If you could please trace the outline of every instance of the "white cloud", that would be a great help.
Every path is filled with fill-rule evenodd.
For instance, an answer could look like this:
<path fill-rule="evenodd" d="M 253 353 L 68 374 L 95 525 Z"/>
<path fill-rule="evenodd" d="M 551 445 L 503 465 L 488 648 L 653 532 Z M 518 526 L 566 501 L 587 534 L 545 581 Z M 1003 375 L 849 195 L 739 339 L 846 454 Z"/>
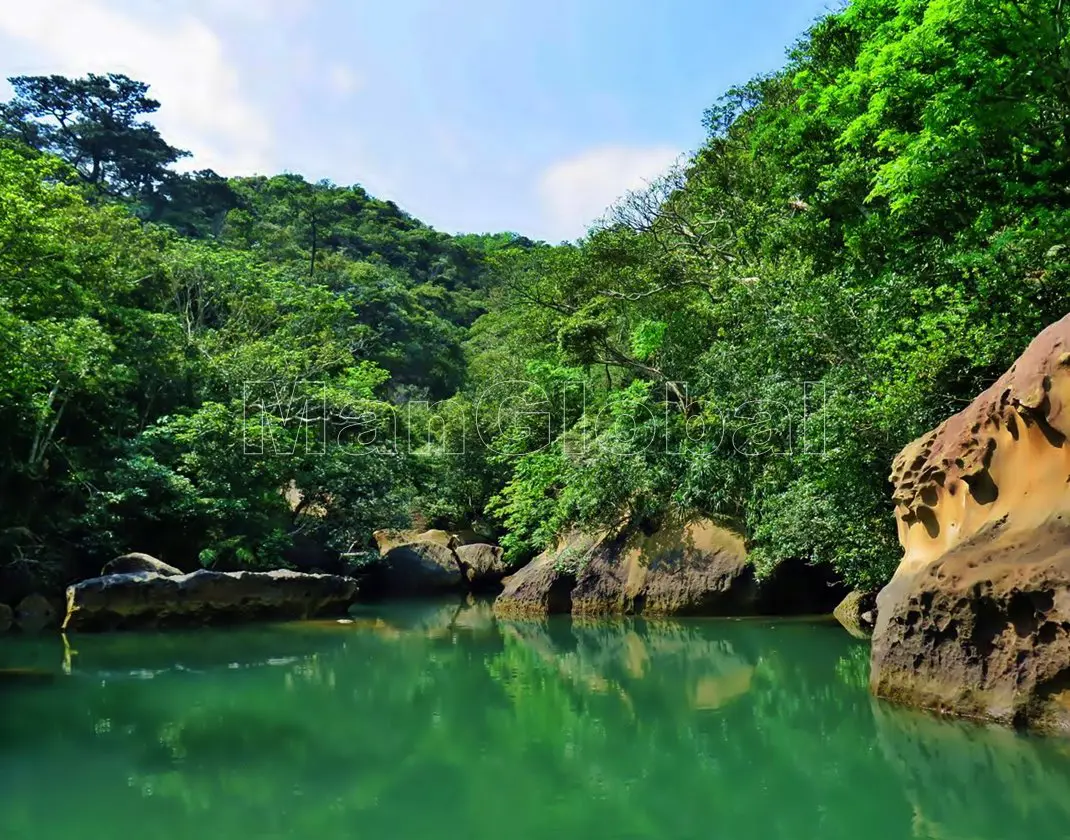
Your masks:
<path fill-rule="evenodd" d="M 349 67 L 338 62 L 329 69 L 328 82 L 335 93 L 342 97 L 346 97 L 360 90 L 364 84 L 363 80 Z"/>
<path fill-rule="evenodd" d="M 96 0 L 34 0 L 24 3 L 9 3 L 0 17 L 0 33 L 30 46 L 40 58 L 40 66 L 25 72 L 83 75 L 88 72 L 121 72 L 152 85 L 149 93 L 163 105 L 152 119 L 168 142 L 195 154 L 184 162 L 184 168 L 212 168 L 227 176 L 272 170 L 272 138 L 267 121 L 242 94 L 239 74 L 229 61 L 219 36 L 201 20 L 188 14 L 165 24 L 139 20 Z"/>
<path fill-rule="evenodd" d="M 298 19 L 306 13 L 312 4 L 312 0 L 195 0 L 196 4 L 209 12 L 235 20 L 258 24 L 279 24 Z M 180 0 L 188 5 L 191 0 Z"/>
<path fill-rule="evenodd" d="M 553 240 L 575 238 L 583 234 L 591 223 L 600 218 L 615 201 L 630 191 L 640 189 L 668 171 L 681 154 L 680 150 L 666 146 L 643 148 L 620 146 L 603 146 L 555 163 L 544 170 L 538 180 L 537 189 L 548 237 Z"/>

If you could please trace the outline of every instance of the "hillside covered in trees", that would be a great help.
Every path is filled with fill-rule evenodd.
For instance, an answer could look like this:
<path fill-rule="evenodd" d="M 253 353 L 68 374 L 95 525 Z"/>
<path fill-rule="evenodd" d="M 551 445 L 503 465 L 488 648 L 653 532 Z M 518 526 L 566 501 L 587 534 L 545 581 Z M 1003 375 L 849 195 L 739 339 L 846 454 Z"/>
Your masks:
<path fill-rule="evenodd" d="M 181 156 L 147 121 L 157 106 L 144 85 L 121 76 L 16 78 L 16 98 L 0 108 L 0 425 L 0 574 L 64 580 L 123 550 L 150 550 L 179 565 L 277 566 L 311 543 L 359 559 L 375 528 L 410 523 L 494 530 L 515 563 L 528 559 L 570 526 L 599 527 L 627 517 L 651 523 L 676 512 L 707 515 L 740 529 L 761 572 L 789 558 L 830 565 L 851 585 L 872 589 L 887 580 L 898 557 L 886 478 L 893 455 L 993 382 L 1043 326 L 1065 314 L 1070 300 L 1070 12 L 1060 0 L 858 0 L 820 21 L 793 47 L 783 68 L 730 91 L 706 113 L 707 141 L 686 163 L 648 190 L 625 198 L 578 243 L 552 246 L 514 234 L 447 236 L 355 187 L 310 183 L 295 175 L 249 178 L 174 171 Z M 317 422 L 297 422 L 285 408 L 304 399 L 312 382 Z M 271 383 L 271 399 L 258 392 L 251 412 L 249 383 Z"/>

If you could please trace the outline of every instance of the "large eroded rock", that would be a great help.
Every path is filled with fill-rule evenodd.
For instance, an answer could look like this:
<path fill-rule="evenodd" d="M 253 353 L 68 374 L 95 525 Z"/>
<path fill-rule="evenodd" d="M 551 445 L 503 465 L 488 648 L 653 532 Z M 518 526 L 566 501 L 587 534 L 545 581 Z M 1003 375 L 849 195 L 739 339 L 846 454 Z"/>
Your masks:
<path fill-rule="evenodd" d="M 357 582 L 350 578 L 327 575 L 305 574 L 284 570 L 265 572 L 218 572 L 202 570 L 187 575 L 169 576 L 152 573 L 117 574 L 90 579 L 67 588 L 67 611 L 64 630 L 94 630 L 143 626 L 187 625 L 261 619 L 308 618 L 334 608 L 343 609 L 356 595 Z"/>
<path fill-rule="evenodd" d="M 1045 729 L 1070 730 L 1070 446 L 1070 315 L 1043 331 L 1009 370 L 966 409 L 905 448 L 895 460 L 892 475 L 899 535 L 905 554 L 891 582 L 880 592 L 872 656 L 871 689 L 879 696 L 921 707 Z"/>
<path fill-rule="evenodd" d="M 568 612 L 578 615 L 640 614 L 645 615 L 736 615 L 753 613 L 758 590 L 742 537 L 705 520 L 667 523 L 652 534 L 628 527 L 613 533 L 573 534 L 510 577 L 494 606 L 497 614 L 526 616 Z"/>
<path fill-rule="evenodd" d="M 594 550 L 579 575 L 571 596 L 573 613 L 579 615 L 615 614 L 672 615 L 738 615 L 753 612 L 756 592 L 754 573 L 742 537 L 707 520 L 698 520 L 684 523 L 667 523 L 649 536 L 636 528 L 604 541 Z"/>

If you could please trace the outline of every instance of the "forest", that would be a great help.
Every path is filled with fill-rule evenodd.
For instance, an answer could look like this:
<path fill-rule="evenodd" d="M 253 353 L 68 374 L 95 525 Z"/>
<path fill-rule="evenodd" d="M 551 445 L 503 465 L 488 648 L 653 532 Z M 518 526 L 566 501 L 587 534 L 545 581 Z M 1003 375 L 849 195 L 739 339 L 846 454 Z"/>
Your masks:
<path fill-rule="evenodd" d="M 1061 0 L 857 0 L 817 22 L 791 49 L 782 68 L 728 91 L 705 112 L 706 142 L 650 188 L 625 196 L 576 243 L 548 244 L 511 232 L 447 236 L 357 186 L 311 183 L 297 174 L 237 178 L 179 167 L 187 152 L 171 146 L 150 121 L 159 106 L 144 83 L 119 75 L 13 77 L 14 96 L 0 114 L 0 590 L 65 585 L 123 551 L 149 551 L 184 568 L 265 568 L 315 562 L 371 563 L 374 529 L 412 525 L 476 530 L 499 538 L 513 564 L 526 562 L 566 530 L 685 514 L 710 517 L 742 532 L 760 575 L 789 559 L 829 565 L 852 587 L 874 591 L 890 577 L 899 558 L 887 478 L 894 454 L 991 385 L 1042 328 L 1067 313 L 1070 290 L 1070 20 Z"/>

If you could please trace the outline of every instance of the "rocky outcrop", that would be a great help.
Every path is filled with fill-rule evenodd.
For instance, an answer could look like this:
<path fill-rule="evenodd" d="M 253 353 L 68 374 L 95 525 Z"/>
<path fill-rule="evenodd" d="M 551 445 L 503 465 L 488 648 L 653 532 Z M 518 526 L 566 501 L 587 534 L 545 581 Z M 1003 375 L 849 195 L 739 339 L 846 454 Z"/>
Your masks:
<path fill-rule="evenodd" d="M 872 634 L 875 622 L 876 610 L 876 597 L 875 593 L 854 590 L 848 593 L 833 611 L 833 615 L 842 626 L 854 637 L 868 639 Z"/>
<path fill-rule="evenodd" d="M 65 630 L 95 630 L 144 626 L 190 625 L 248 620 L 308 618 L 334 608 L 341 610 L 353 600 L 357 590 L 357 581 L 345 577 L 305 574 L 284 570 L 265 572 L 218 572 L 202 570 L 187 575 L 171 576 L 148 572 L 110 575 L 86 580 L 67 589 L 67 614 L 63 625 Z"/>
<path fill-rule="evenodd" d="M 1070 446 L 1070 315 L 1043 331 L 1008 371 L 966 409 L 905 448 L 894 461 L 892 476 L 900 541 L 905 554 L 891 582 L 880 592 L 872 655 L 871 690 L 879 696 L 917 706 L 1044 729 L 1070 730 Z"/>
<path fill-rule="evenodd" d="M 634 527 L 592 535 L 575 532 L 505 581 L 505 589 L 494 604 L 496 613 L 507 616 L 523 616 L 567 612 L 577 615 L 738 615 L 755 613 L 759 589 L 741 537 L 704 519 L 683 522 L 667 522 L 650 535 Z"/>
<path fill-rule="evenodd" d="M 471 590 L 484 592 L 499 589 L 502 581 L 507 575 L 510 569 L 503 560 L 503 549 L 499 546 L 483 543 L 467 543 L 454 548 L 455 555 Z"/>
<path fill-rule="evenodd" d="M 108 562 L 101 571 L 101 576 L 116 574 L 125 574 L 143 572 L 150 572 L 165 576 L 175 576 L 184 574 L 180 569 L 165 563 L 150 555 L 142 553 L 128 553 L 120 556 Z"/>
<path fill-rule="evenodd" d="M 572 594 L 573 613 L 579 615 L 615 614 L 658 615 L 738 615 L 752 613 L 758 588 L 742 537 L 707 520 L 697 520 L 683 523 L 667 523 L 649 535 L 638 529 L 627 529 L 619 535 L 602 541 L 594 550 L 579 575 Z"/>

